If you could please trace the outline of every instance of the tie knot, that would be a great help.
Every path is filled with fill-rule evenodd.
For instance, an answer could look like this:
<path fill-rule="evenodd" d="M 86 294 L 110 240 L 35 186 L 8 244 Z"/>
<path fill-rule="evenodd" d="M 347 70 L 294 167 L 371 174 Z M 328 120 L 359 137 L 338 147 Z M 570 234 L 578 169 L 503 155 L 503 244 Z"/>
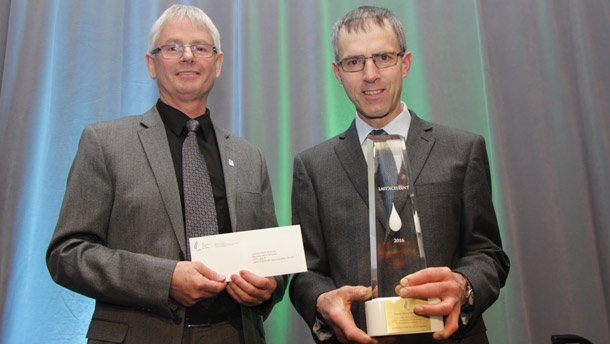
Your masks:
<path fill-rule="evenodd" d="M 388 135 L 388 133 L 383 129 L 375 129 L 371 131 L 369 135 Z"/>
<path fill-rule="evenodd" d="M 191 119 L 186 122 L 185 130 L 186 128 L 187 133 L 189 132 L 193 132 L 197 131 L 200 126 L 200 124 L 197 120 Z"/>

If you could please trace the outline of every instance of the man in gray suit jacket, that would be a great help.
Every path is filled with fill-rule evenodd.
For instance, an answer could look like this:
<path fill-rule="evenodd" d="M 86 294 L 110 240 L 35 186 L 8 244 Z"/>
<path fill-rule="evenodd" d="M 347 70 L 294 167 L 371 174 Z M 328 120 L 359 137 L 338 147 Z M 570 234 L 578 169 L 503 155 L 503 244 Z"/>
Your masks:
<path fill-rule="evenodd" d="M 414 311 L 419 314 L 444 316 L 445 327 L 437 333 L 400 336 L 391 339 L 401 343 L 488 343 L 481 315 L 496 299 L 508 273 L 509 260 L 502 249 L 498 226 L 492 202 L 490 174 L 484 140 L 481 136 L 427 122 L 416 116 L 400 99 L 403 79 L 407 76 L 413 55 L 406 50 L 404 29 L 399 20 L 388 10 L 374 7 L 362 7 L 352 11 L 339 20 L 333 28 L 333 44 L 335 60 L 332 64 L 336 77 L 357 109 L 357 117 L 347 131 L 296 156 L 294 163 L 293 192 L 293 223 L 301 225 L 309 271 L 296 275 L 291 282 L 290 297 L 297 310 L 309 326 L 316 342 L 371 343 L 381 339 L 367 336 L 363 302 L 372 297 L 369 246 L 367 163 L 363 152 L 367 137 L 373 129 L 384 129 L 387 133 L 406 136 L 406 144 L 421 224 L 428 268 L 413 273 L 396 282 L 395 294 L 403 297 L 420 298 L 440 298 L 440 304 L 416 306 Z M 412 216 L 410 207 L 398 209 L 401 218 Z M 377 203 L 381 204 L 381 197 L 376 190 Z M 379 223 L 378 227 L 388 230 L 387 225 Z"/>
<path fill-rule="evenodd" d="M 151 77 L 157 80 L 160 98 L 156 105 L 144 114 L 91 125 L 84 130 L 68 179 L 66 191 L 58 222 L 47 252 L 47 264 L 52 277 L 58 284 L 97 300 L 87 335 L 90 343 L 264 343 L 263 319 L 283 296 L 286 277 L 261 277 L 245 270 L 231 276 L 231 282 L 202 263 L 189 261 L 185 221 L 181 147 L 187 135 L 183 130 L 187 122 L 198 123 L 196 144 L 206 163 L 212 191 L 218 231 L 222 233 L 277 226 L 266 163 L 260 150 L 239 137 L 213 124 L 206 106 L 208 95 L 220 73 L 223 59 L 218 31 L 205 12 L 192 6 L 174 5 L 164 12 L 151 29 L 147 65 Z"/>

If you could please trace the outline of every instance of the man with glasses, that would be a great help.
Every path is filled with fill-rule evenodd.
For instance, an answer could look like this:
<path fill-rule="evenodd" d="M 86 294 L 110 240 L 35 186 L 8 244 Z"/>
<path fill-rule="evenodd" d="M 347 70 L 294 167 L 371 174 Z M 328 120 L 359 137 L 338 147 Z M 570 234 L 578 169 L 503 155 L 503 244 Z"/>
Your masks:
<path fill-rule="evenodd" d="M 208 95 L 221 72 L 223 58 L 218 31 L 208 16 L 195 6 L 173 5 L 152 26 L 146 58 L 149 74 L 158 83 L 159 102 L 144 114 L 91 125 L 84 130 L 68 179 L 66 192 L 58 222 L 47 253 L 47 264 L 52 277 L 59 284 L 96 300 L 95 310 L 87 334 L 90 343 L 264 343 L 263 319 L 281 298 L 287 281 L 285 277 L 267 278 L 245 271 L 229 276 L 223 276 L 207 267 L 205 263 L 190 261 L 189 237 L 278 226 L 265 161 L 260 150 L 232 133 L 213 124 L 207 104 Z"/>
<path fill-rule="evenodd" d="M 388 10 L 374 7 L 360 7 L 348 13 L 334 25 L 332 37 L 334 53 L 333 70 L 356 109 L 356 118 L 347 131 L 297 155 L 294 161 L 292 201 L 293 223 L 301 225 L 309 271 L 294 276 L 290 288 L 290 297 L 295 307 L 309 326 L 316 342 L 369 343 L 388 340 L 400 343 L 488 343 L 481 315 L 497 298 L 509 270 L 509 260 L 502 249 L 498 226 L 492 202 L 489 166 L 484 141 L 481 136 L 423 121 L 401 101 L 402 83 L 407 76 L 412 60 L 412 53 L 407 51 L 404 29 L 399 20 Z M 403 277 L 395 289 L 397 296 L 413 298 L 439 298 L 441 302 L 435 305 L 421 305 L 414 308 L 417 314 L 444 316 L 445 327 L 437 333 L 375 338 L 367 336 L 363 301 L 372 298 L 369 241 L 367 170 L 364 148 L 369 133 L 381 129 L 388 133 L 405 137 L 417 199 L 428 268 Z M 400 210 L 402 218 L 410 216 L 408 206 Z"/>

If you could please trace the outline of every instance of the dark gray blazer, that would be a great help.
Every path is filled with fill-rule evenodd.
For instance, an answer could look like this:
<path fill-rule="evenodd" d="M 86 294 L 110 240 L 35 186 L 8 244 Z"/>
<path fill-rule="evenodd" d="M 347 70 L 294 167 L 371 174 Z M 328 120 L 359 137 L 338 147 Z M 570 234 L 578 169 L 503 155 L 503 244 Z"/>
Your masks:
<path fill-rule="evenodd" d="M 185 260 L 186 240 L 179 192 L 164 125 L 155 107 L 143 114 L 90 125 L 83 131 L 78 150 L 69 174 L 66 190 L 57 225 L 47 252 L 47 263 L 51 276 L 58 284 L 96 300 L 96 305 L 87 336 L 91 342 L 102 341 L 121 343 L 180 343 L 184 326 L 184 307 L 168 303 L 169 288 L 174 268 L 179 260 Z M 228 131 L 214 126 L 222 163 L 232 230 L 239 231 L 277 226 L 270 184 L 264 157 L 259 149 Z M 245 338 L 250 343 L 264 343 L 262 316 L 247 307 L 241 307 Z M 266 316 L 273 305 L 282 298 L 286 282 L 285 278 L 277 277 L 278 287 L 266 308 L 257 310 Z"/>
<path fill-rule="evenodd" d="M 418 212 L 420 217 L 428 267 L 447 266 L 467 277 L 475 290 L 475 304 L 471 324 L 457 335 L 480 339 L 469 342 L 478 343 L 485 340 L 485 328 L 481 315 L 497 298 L 500 288 L 504 285 L 509 268 L 509 261 L 501 246 L 500 236 L 491 196 L 491 184 L 488 160 L 484 140 L 481 136 L 427 122 L 411 113 L 411 121 L 407 142 L 407 152 L 416 191 Z M 371 285 L 369 242 L 367 169 L 354 122 L 347 131 L 297 155 L 294 161 L 292 201 L 293 223 L 301 224 L 309 271 L 292 277 L 290 297 L 297 310 L 311 328 L 315 322 L 317 297 L 322 293 L 347 285 L 360 285 L 367 286 Z M 366 332 L 363 301 L 351 306 L 356 324 Z M 432 343 L 431 335 L 412 335 L 401 338 L 402 342 Z M 377 218 L 388 217 L 377 191 Z M 409 206 L 398 209 L 403 219 L 411 215 Z"/>

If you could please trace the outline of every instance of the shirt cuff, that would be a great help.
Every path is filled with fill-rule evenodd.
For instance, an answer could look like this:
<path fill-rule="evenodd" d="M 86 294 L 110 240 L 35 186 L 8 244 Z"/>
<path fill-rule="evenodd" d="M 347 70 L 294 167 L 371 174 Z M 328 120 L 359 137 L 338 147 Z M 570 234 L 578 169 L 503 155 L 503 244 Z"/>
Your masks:
<path fill-rule="evenodd" d="M 319 341 L 322 342 L 326 341 L 330 339 L 334 336 L 334 333 L 330 327 L 322 320 L 317 317 L 316 316 L 316 320 L 313 326 L 312 331 Z"/>
<path fill-rule="evenodd" d="M 462 329 L 466 327 L 469 323 L 473 313 L 472 311 L 461 311 L 459 319 L 460 319 L 459 324 L 459 329 Z"/>

